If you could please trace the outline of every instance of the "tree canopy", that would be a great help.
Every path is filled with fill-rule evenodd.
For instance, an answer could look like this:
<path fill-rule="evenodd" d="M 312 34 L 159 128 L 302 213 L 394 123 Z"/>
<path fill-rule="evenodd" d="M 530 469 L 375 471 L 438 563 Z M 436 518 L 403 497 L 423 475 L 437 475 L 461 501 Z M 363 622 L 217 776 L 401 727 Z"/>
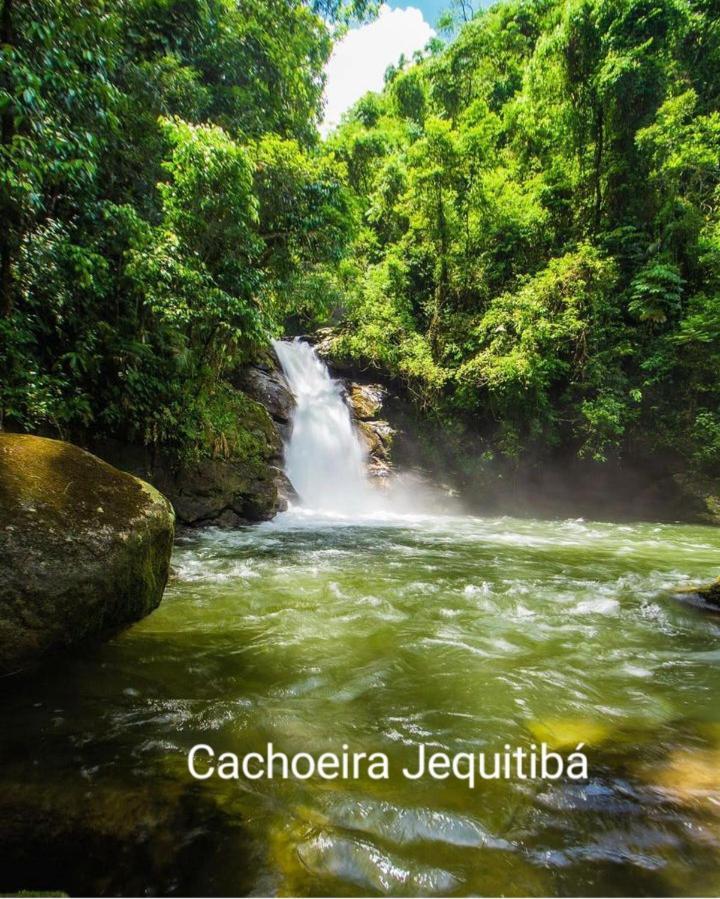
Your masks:
<path fill-rule="evenodd" d="M 427 406 L 470 420 L 487 439 L 486 450 L 511 458 L 562 450 L 596 459 L 665 451 L 683 457 L 685 464 L 707 469 L 720 463 L 719 247 L 720 209 L 719 5 L 694 0 L 508 0 L 474 16 L 444 50 L 432 46 L 422 60 L 389 69 L 383 92 L 362 98 L 328 142 L 334 156 L 345 164 L 358 211 L 352 251 L 342 271 L 347 321 L 336 351 L 387 369 L 407 382 Z"/>
<path fill-rule="evenodd" d="M 248 358 L 273 335 L 332 322 L 340 328 L 334 351 L 402 380 L 424 409 L 465 422 L 482 438 L 476 452 L 511 459 L 560 451 L 597 460 L 666 452 L 695 471 L 715 471 L 720 457 L 720 8 L 715 0 L 507 0 L 474 15 L 470 4 L 457 4 L 453 38 L 388 68 L 384 90 L 364 96 L 325 142 L 319 136 L 325 64 L 336 36 L 349 21 L 373 15 L 377 3 L 328 0 L 3 0 L 0 22 L 0 207 L 0 416 L 12 427 L 80 434 L 86 429 L 149 443 L 191 447 L 228 369 Z"/>
<path fill-rule="evenodd" d="M 308 4 L 295 0 L 3 0 L 0 166 L 2 218 L 0 289 L 0 413 L 7 424 L 76 435 L 86 429 L 146 442 L 191 443 L 196 422 L 226 368 L 242 360 L 279 328 L 300 268 L 335 261 L 349 234 L 348 196 L 340 171 L 319 145 L 323 68 L 331 48 L 331 17 L 368 12 L 369 4 Z"/>

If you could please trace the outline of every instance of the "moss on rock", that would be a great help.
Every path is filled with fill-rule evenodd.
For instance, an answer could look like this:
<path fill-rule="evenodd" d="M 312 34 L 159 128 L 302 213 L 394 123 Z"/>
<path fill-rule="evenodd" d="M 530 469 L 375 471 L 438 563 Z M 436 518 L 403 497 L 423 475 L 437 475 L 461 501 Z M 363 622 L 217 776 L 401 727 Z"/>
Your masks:
<path fill-rule="evenodd" d="M 69 443 L 34 436 L 0 433 L 0 672 L 19 670 L 44 654 L 111 631 L 145 616 L 160 603 L 167 578 L 174 531 L 174 516 L 170 504 L 155 488 Z"/>

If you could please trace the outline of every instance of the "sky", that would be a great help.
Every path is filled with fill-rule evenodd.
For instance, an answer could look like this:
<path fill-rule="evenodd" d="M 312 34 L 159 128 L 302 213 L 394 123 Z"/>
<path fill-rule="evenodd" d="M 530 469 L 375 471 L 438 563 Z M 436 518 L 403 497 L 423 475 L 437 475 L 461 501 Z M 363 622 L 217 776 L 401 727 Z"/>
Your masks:
<path fill-rule="evenodd" d="M 327 84 L 325 93 L 326 107 L 321 132 L 326 135 L 340 120 L 341 115 L 368 91 L 379 91 L 383 87 L 385 71 L 389 65 L 396 63 L 402 52 L 408 58 L 417 50 L 422 49 L 435 32 L 427 19 L 434 21 L 447 4 L 446 0 L 410 0 L 414 5 L 403 5 L 397 0 L 391 0 L 381 6 L 378 17 L 368 24 L 350 29 L 343 39 L 337 43 L 326 67 Z"/>
<path fill-rule="evenodd" d="M 410 5 L 420 10 L 424 17 L 431 27 L 435 26 L 438 16 L 450 7 L 450 0 L 404 0 L 388 0 L 388 5 L 393 9 L 404 8 Z"/>

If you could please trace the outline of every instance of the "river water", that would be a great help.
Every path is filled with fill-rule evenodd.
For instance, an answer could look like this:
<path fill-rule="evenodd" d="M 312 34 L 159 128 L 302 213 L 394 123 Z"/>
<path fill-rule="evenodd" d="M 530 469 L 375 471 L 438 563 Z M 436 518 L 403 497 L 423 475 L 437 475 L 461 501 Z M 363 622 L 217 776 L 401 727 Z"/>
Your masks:
<path fill-rule="evenodd" d="M 720 888 L 720 618 L 678 599 L 672 587 L 713 577 L 718 567 L 720 530 L 698 526 L 648 523 L 626 524 L 376 512 L 345 514 L 296 508 L 263 525 L 230 531 L 211 530 L 179 536 L 167 593 L 158 611 L 105 645 L 85 649 L 20 681 L 3 684 L 1 794 L 26 796 L 27 809 L 41 806 L 54 834 L 70 821 L 70 862 L 44 855 L 27 858 L 7 887 L 36 886 L 79 892 L 171 892 L 193 895 L 717 895 Z M 270 743 L 286 753 L 354 750 L 386 753 L 391 762 L 390 779 L 192 781 L 186 766 L 187 752 L 199 742 L 243 756 Z M 473 789 L 457 779 L 408 781 L 400 772 L 422 745 L 447 752 L 490 752 L 543 741 L 567 753 L 583 741 L 589 764 L 588 781 L 484 780 Z"/>
<path fill-rule="evenodd" d="M 91 803 L 110 785 L 129 794 L 140 784 L 150 795 L 170 780 L 187 786 L 186 752 L 197 742 L 242 754 L 272 744 L 288 753 L 339 751 L 342 743 L 364 751 L 386 751 L 395 764 L 389 781 L 205 781 L 194 786 L 222 812 L 222 820 L 190 818 L 172 841 L 210 835 L 213 854 L 204 849 L 172 888 L 210 893 L 258 892 L 291 895 L 441 894 L 572 895 L 713 895 L 720 889 L 720 808 L 718 804 L 720 659 L 719 620 L 681 602 L 669 592 L 672 586 L 711 575 L 718 562 L 719 531 L 691 526 L 426 517 L 354 521 L 295 512 L 264 525 L 233 532 L 209 531 L 179 539 L 168 593 L 159 610 L 121 636 L 17 687 L 3 701 L 7 758 L 35 771 L 47 795 L 72 782 L 81 783 Z M 462 781 L 407 781 L 396 766 L 412 762 L 418 743 L 455 752 L 502 749 L 503 743 L 526 745 L 539 738 L 564 747 L 586 741 L 590 772 L 588 783 L 487 781 L 470 791 Z M 2 775 L 8 781 L 16 769 L 7 763 Z"/>

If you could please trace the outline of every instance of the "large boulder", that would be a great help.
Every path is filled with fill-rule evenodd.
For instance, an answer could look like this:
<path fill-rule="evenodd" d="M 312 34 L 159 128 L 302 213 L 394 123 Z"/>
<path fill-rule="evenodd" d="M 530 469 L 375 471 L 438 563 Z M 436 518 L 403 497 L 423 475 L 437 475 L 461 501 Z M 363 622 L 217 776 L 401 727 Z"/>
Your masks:
<path fill-rule="evenodd" d="M 116 469 L 82 449 L 62 441 L 0 432 L 0 673 L 18 670 L 49 652 L 71 646 L 87 638 L 105 635 L 146 615 L 160 603 L 168 575 L 174 532 L 174 516 L 169 502 L 151 485 Z"/>

